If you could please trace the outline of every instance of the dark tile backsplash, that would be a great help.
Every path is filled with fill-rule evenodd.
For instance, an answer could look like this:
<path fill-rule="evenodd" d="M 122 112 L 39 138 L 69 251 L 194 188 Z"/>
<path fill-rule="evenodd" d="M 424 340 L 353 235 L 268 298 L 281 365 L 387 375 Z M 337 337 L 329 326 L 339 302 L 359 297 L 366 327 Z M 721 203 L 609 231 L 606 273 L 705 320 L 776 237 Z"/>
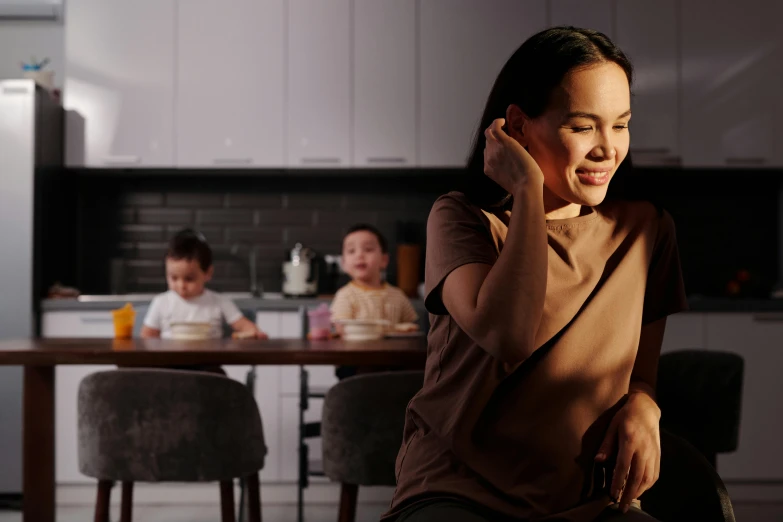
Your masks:
<path fill-rule="evenodd" d="M 224 291 L 241 291 L 249 289 L 248 262 L 250 251 L 255 252 L 259 282 L 266 291 L 279 291 L 281 265 L 287 250 L 299 241 L 324 254 L 338 254 L 345 228 L 362 221 L 378 226 L 389 241 L 392 253 L 388 279 L 395 281 L 394 246 L 401 240 L 423 243 L 427 216 L 433 200 L 453 186 L 455 171 L 424 171 L 422 175 L 346 176 L 337 170 L 334 175 L 257 177 L 227 173 L 187 175 L 148 175 L 71 171 L 75 193 L 71 196 L 78 204 L 74 238 L 58 240 L 59 255 L 67 257 L 66 263 L 49 256 L 44 261 L 45 289 L 55 278 L 78 287 L 83 293 L 134 292 L 156 292 L 166 289 L 162 259 L 168 238 L 184 226 L 193 227 L 205 234 L 215 253 L 215 276 L 212 287 Z M 778 279 L 778 199 L 783 171 L 767 171 L 642 169 L 614 180 L 610 191 L 657 202 L 674 216 L 687 292 L 720 297 L 739 268 L 749 270 L 754 282 L 750 291 L 764 298 Z M 57 220 L 59 214 L 51 213 L 47 218 Z"/>
<path fill-rule="evenodd" d="M 339 254 L 345 229 L 359 222 L 377 225 L 389 241 L 392 260 L 388 275 L 390 280 L 395 280 L 394 254 L 398 228 L 405 223 L 419 232 L 414 236 L 423 241 L 427 216 L 433 201 L 448 188 L 448 179 L 433 174 L 417 177 L 346 178 L 342 176 L 309 178 L 300 176 L 286 179 L 199 175 L 192 180 L 183 177 L 115 175 L 99 176 L 94 173 L 76 173 L 79 180 L 80 215 L 78 257 L 79 272 L 76 284 L 83 293 L 134 292 L 157 292 L 165 289 L 163 259 L 168 238 L 183 227 L 193 227 L 205 235 L 215 254 L 215 275 L 210 287 L 223 291 L 244 291 L 250 287 L 248 264 L 251 251 L 255 253 L 259 283 L 265 291 L 281 291 L 281 266 L 287 251 L 299 241 L 322 254 Z"/>

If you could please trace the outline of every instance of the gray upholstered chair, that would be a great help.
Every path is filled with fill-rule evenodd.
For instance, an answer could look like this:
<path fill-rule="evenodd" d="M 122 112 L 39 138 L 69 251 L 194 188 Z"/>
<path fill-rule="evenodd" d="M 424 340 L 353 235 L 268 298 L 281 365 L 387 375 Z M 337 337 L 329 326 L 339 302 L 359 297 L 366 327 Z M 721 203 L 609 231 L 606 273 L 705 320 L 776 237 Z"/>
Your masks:
<path fill-rule="evenodd" d="M 355 515 L 358 486 L 395 485 L 395 462 L 402 440 L 406 407 L 411 399 L 422 388 L 424 372 L 420 371 L 397 371 L 362 374 L 347 378 L 333 386 L 326 394 L 323 406 L 321 428 L 324 474 L 332 480 L 342 483 L 339 513 L 339 522 L 354 522 Z"/>
<path fill-rule="evenodd" d="M 110 493 L 114 481 L 122 481 L 121 522 L 131 522 L 133 482 L 220 482 L 222 522 L 235 521 L 233 479 L 244 478 L 248 489 L 249 522 L 261 522 L 259 471 L 264 465 L 266 449 L 260 415 L 254 397 L 243 384 L 221 376 L 202 372 L 156 369 L 121 369 L 94 373 L 81 380 L 78 395 L 78 456 L 81 473 L 99 480 L 95 517 L 96 522 L 108 522 Z"/>

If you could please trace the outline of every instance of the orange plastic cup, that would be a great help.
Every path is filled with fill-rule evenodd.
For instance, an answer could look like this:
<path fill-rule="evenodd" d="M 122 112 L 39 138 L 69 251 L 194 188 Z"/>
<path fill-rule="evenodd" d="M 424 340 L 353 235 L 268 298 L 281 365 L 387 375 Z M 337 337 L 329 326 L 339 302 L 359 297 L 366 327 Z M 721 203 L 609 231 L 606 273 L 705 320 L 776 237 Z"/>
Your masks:
<path fill-rule="evenodd" d="M 115 339 L 131 339 L 133 333 L 136 313 L 131 304 L 127 303 L 123 308 L 112 311 Z"/>

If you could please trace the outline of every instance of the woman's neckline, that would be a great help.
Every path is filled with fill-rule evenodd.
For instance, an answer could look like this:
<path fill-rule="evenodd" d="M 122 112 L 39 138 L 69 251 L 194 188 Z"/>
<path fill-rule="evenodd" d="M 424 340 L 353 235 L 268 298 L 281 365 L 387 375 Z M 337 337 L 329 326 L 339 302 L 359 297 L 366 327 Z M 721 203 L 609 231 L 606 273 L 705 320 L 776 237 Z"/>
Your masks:
<path fill-rule="evenodd" d="M 546 219 L 547 226 L 557 226 L 575 224 L 589 221 L 595 218 L 597 214 L 595 207 L 589 207 L 583 206 L 580 212 L 580 215 L 570 218 L 550 219 Z"/>

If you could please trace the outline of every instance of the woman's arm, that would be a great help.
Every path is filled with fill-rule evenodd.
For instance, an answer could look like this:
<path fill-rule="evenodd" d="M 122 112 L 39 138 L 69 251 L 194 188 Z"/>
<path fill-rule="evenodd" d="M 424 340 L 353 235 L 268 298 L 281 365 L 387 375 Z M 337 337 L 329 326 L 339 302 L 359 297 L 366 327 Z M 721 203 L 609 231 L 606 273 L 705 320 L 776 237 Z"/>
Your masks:
<path fill-rule="evenodd" d="M 658 361 L 665 329 L 665 317 L 642 327 L 636 360 L 632 372 L 627 401 L 614 417 L 596 458 L 597 462 L 603 462 L 616 451 L 617 457 L 610 490 L 612 497 L 618 500 L 623 510 L 627 512 L 632 501 L 640 496 L 659 479 L 661 454 L 659 425 L 661 413 L 655 401 L 655 391 Z"/>
<path fill-rule="evenodd" d="M 632 372 L 629 388 L 629 394 L 640 392 L 644 393 L 654 400 L 656 399 L 655 391 L 657 379 L 658 364 L 666 325 L 666 317 L 653 322 L 642 327 L 638 351 Z"/>
<path fill-rule="evenodd" d="M 497 120 L 487 132 L 487 150 L 485 154 L 485 172 L 514 196 L 514 204 L 503 248 L 494 265 L 471 263 L 457 268 L 446 277 L 442 286 L 441 300 L 451 316 L 470 337 L 497 359 L 513 366 L 527 359 L 535 350 L 535 338 L 542 315 L 546 288 L 548 248 L 543 201 L 543 173 L 527 151 L 501 129 L 502 124 Z"/>

